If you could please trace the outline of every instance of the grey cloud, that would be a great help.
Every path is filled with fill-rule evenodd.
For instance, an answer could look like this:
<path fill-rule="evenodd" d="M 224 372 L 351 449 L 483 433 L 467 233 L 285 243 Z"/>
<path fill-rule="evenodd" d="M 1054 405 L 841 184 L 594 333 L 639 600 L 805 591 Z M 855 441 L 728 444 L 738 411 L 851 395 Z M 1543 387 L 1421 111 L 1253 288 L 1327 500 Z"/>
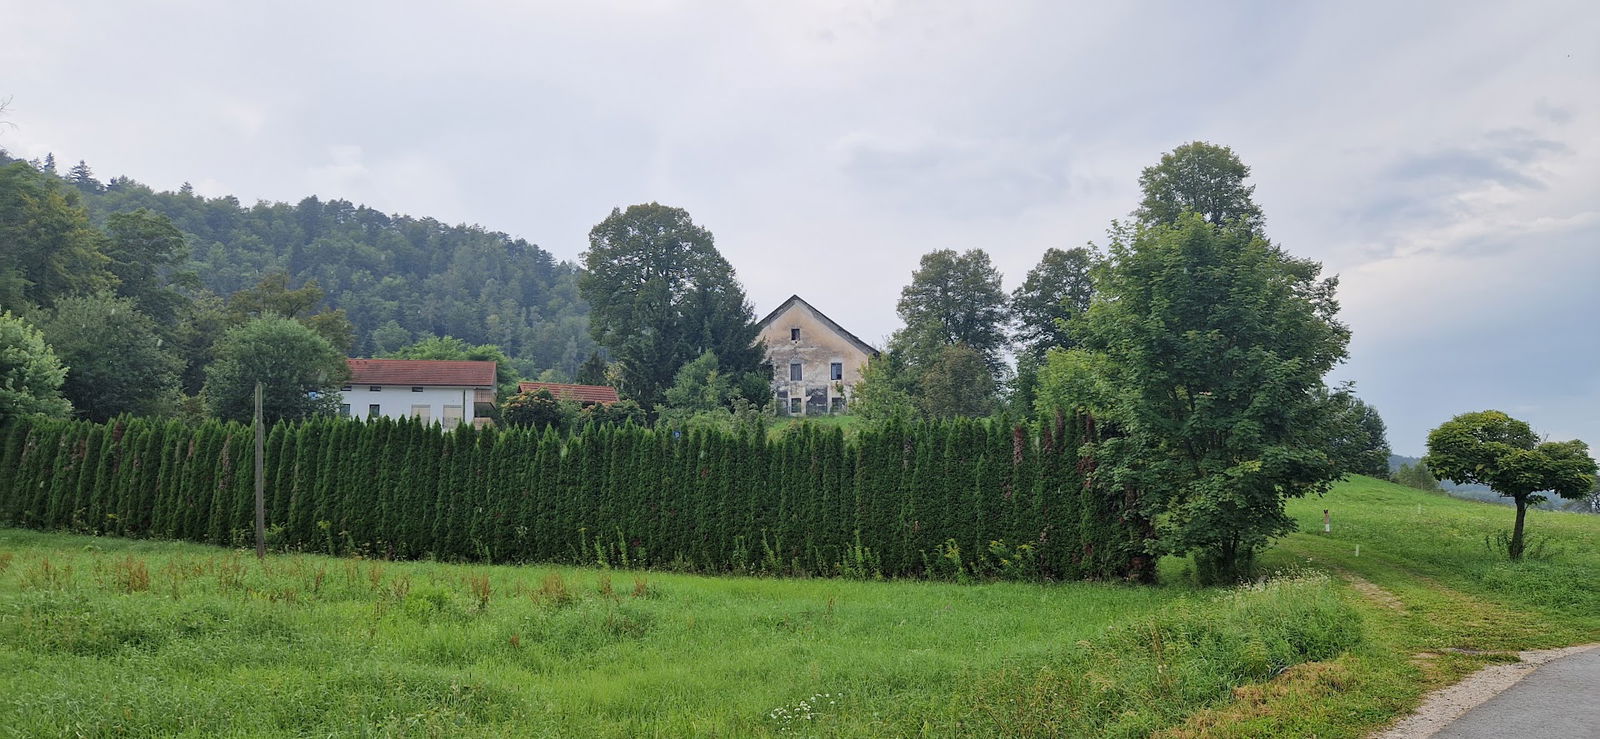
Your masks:
<path fill-rule="evenodd" d="M 1509 129 L 1488 132 L 1476 146 L 1450 147 L 1409 157 L 1389 167 L 1388 174 L 1399 181 L 1428 181 L 1463 188 L 1489 183 L 1512 187 L 1542 189 L 1547 185 L 1530 171 L 1539 160 L 1547 156 L 1567 152 L 1569 147 L 1559 142 L 1541 137 L 1526 129 Z"/>
<path fill-rule="evenodd" d="M 1072 187 L 1072 151 L 1062 141 L 952 139 L 900 140 L 854 135 L 837 144 L 842 172 L 864 189 L 901 208 L 913 211 L 931 209 L 960 218 L 1004 217 L 1044 203 L 1062 199 Z"/>

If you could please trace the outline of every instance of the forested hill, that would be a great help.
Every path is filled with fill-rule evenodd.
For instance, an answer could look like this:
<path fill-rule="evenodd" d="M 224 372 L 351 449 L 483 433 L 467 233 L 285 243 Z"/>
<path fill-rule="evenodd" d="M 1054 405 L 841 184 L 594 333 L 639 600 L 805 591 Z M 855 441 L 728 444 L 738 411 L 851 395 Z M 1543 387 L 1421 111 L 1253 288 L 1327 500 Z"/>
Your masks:
<path fill-rule="evenodd" d="M 188 266 L 207 290 L 225 296 L 254 285 L 271 272 L 286 272 L 294 288 L 314 279 L 324 292 L 327 308 L 344 309 L 355 328 L 354 355 L 371 356 L 398 349 L 428 335 L 453 336 L 474 344 L 498 344 L 528 377 L 550 368 L 568 378 L 596 346 L 587 332 L 587 308 L 577 294 L 577 266 L 558 260 L 535 244 L 476 226 L 448 225 L 429 218 L 387 214 L 347 201 L 307 197 L 296 204 L 263 201 L 246 207 L 235 196 L 199 197 L 186 186 L 177 192 L 160 192 L 124 176 L 103 183 L 69 175 L 65 179 L 83 194 L 82 201 L 96 225 L 103 225 L 109 214 L 146 208 L 169 217 L 186 236 L 190 251 Z"/>

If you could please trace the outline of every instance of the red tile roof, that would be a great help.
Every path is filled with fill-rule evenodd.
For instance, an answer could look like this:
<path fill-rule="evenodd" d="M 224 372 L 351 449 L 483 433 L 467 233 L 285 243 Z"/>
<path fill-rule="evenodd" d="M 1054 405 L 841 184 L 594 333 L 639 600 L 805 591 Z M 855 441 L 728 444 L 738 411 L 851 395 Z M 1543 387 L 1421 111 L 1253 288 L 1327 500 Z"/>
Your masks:
<path fill-rule="evenodd" d="M 453 386 L 495 387 L 496 381 L 496 361 L 486 361 L 367 359 L 347 359 L 352 385 Z"/>
<path fill-rule="evenodd" d="M 596 403 L 607 404 L 619 402 L 619 395 L 615 388 L 608 386 L 600 386 L 541 382 L 520 382 L 518 388 L 520 392 L 536 392 L 540 390 L 548 390 L 555 398 L 576 400 L 581 403 Z"/>

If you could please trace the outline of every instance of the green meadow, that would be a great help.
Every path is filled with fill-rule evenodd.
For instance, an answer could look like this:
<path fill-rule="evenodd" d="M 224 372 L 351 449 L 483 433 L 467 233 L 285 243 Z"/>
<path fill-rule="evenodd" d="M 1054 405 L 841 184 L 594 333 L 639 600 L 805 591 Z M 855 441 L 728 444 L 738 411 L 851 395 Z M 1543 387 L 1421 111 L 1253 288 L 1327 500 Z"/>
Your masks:
<path fill-rule="evenodd" d="M 1239 588 L 1203 590 L 1186 585 L 1184 560 L 1163 562 L 1163 586 L 767 579 L 582 568 L 394 562 L 277 553 L 260 562 L 246 552 L 190 544 L 0 529 L 0 733 L 12 735 L 151 736 L 759 736 L 1070 735 L 1359 736 L 1413 706 L 1424 691 L 1520 649 L 1600 640 L 1600 517 L 1534 512 L 1528 530 L 1544 546 L 1528 562 L 1512 565 L 1493 549 L 1495 533 L 1509 526 L 1511 511 L 1355 477 L 1327 495 L 1290 504 L 1303 529 L 1268 552 L 1263 565 L 1275 578 Z M 1333 509 L 1334 532 L 1321 534 L 1321 509 Z"/>

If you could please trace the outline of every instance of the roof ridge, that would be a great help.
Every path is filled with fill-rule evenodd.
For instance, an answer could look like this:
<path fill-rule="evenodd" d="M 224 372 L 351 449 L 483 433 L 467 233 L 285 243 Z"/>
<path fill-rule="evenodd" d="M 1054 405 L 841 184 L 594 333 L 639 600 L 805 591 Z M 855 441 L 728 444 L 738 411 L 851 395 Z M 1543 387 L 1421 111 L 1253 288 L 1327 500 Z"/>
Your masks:
<path fill-rule="evenodd" d="M 793 294 L 770 313 L 757 323 L 758 328 L 763 329 L 773 320 L 792 304 L 797 302 L 803 305 L 828 326 L 869 354 L 875 356 L 880 355 L 879 351 L 843 327 L 797 294 Z"/>

